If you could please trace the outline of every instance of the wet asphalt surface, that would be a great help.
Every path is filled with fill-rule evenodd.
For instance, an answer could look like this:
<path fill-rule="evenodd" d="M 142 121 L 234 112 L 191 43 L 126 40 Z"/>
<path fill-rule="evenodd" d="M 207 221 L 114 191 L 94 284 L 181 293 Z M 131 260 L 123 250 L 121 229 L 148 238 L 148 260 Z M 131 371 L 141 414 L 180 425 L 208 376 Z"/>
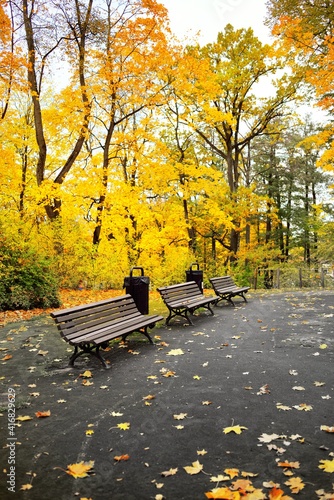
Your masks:
<path fill-rule="evenodd" d="M 325 472 L 319 465 L 334 469 L 334 432 L 325 432 L 320 426 L 334 427 L 334 295 L 330 292 L 299 292 L 248 295 L 248 304 L 239 299 L 235 308 L 226 304 L 214 308 L 215 317 L 205 311 L 197 313 L 192 327 L 176 321 L 167 328 L 163 322 L 151 332 L 156 344 L 151 346 L 144 336 L 130 336 L 126 345 L 115 343 L 104 355 L 112 367 L 105 371 L 95 357 L 79 357 L 73 370 L 66 365 L 72 348 L 62 340 L 51 318 L 45 315 L 27 321 L 9 324 L 1 329 L 0 416 L 1 449 L 0 499 L 67 500 L 85 498 L 96 500 L 144 500 L 164 498 L 168 500 L 200 500 L 215 488 L 254 488 L 263 490 L 263 498 L 268 498 L 274 485 L 291 498 L 310 500 L 321 498 L 334 498 L 334 472 Z M 88 477 L 76 478 L 66 472 L 70 464 L 89 463 Z M 305 486 L 297 494 L 286 483 L 292 478 Z M 26 420 L 10 420 L 15 396 L 15 418 L 30 417 Z M 50 412 L 49 416 L 37 417 L 38 412 Z M 82 376 L 88 369 L 92 377 Z"/>

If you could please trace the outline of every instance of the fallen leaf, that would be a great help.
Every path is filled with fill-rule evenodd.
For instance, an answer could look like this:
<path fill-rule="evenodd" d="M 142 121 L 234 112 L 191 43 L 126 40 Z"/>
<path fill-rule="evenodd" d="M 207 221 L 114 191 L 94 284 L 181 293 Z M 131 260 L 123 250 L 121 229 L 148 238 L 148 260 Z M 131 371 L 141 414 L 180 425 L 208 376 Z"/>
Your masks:
<path fill-rule="evenodd" d="M 47 355 L 49 351 L 39 350 L 37 354 L 42 356 L 46 356 Z"/>
<path fill-rule="evenodd" d="M 202 378 L 200 376 L 196 375 L 192 377 L 194 378 L 192 379 L 199 380 Z"/>
<path fill-rule="evenodd" d="M 117 424 L 117 427 L 122 430 L 128 430 L 130 427 L 130 423 L 126 422 L 127 423 L 121 423 Z"/>
<path fill-rule="evenodd" d="M 79 463 L 71 464 L 67 466 L 67 468 L 66 473 L 76 478 L 81 478 L 86 477 L 88 476 L 88 472 L 91 472 L 91 470 L 94 466 L 94 461 L 92 461 L 86 462 L 82 461 Z"/>
<path fill-rule="evenodd" d="M 292 407 L 300 411 L 310 411 L 314 408 L 310 405 L 308 405 L 304 403 L 297 405 L 295 405 Z"/>
<path fill-rule="evenodd" d="M 33 487 L 32 484 L 28 483 L 28 484 L 21 485 L 23 486 L 19 489 L 25 491 L 29 490 Z"/>
<path fill-rule="evenodd" d="M 322 430 L 329 433 L 334 433 L 334 426 L 328 427 L 330 426 L 324 425 L 323 425 L 319 428 Z"/>
<path fill-rule="evenodd" d="M 266 384 L 262 386 L 257 393 L 257 395 L 270 394 L 270 392 L 268 384 Z"/>
<path fill-rule="evenodd" d="M 304 387 L 300 386 L 296 386 L 292 387 L 293 390 L 300 391 L 304 391 L 305 389 Z"/>
<path fill-rule="evenodd" d="M 115 417 L 123 416 L 123 413 L 113 411 L 111 414 L 114 418 Z"/>
<path fill-rule="evenodd" d="M 216 482 L 229 481 L 231 479 L 230 476 L 219 475 L 217 476 L 212 476 L 210 479 L 211 482 Z"/>
<path fill-rule="evenodd" d="M 203 449 L 204 450 L 197 451 L 197 455 L 204 455 L 208 453 L 207 451 Z"/>
<path fill-rule="evenodd" d="M 90 430 L 86 430 L 86 435 L 90 436 L 94 434 L 94 430 L 88 429 Z"/>
<path fill-rule="evenodd" d="M 84 373 L 79 375 L 81 377 L 87 378 L 91 378 L 93 376 L 91 371 L 90 370 L 86 370 Z"/>
<path fill-rule="evenodd" d="M 114 460 L 119 462 L 121 461 L 125 461 L 129 460 L 130 456 L 128 454 L 124 454 L 119 456 L 114 456 Z"/>
<path fill-rule="evenodd" d="M 167 471 L 162 472 L 161 475 L 161 476 L 166 477 L 174 475 L 178 472 L 178 468 L 176 468 L 174 469 L 172 468 Z"/>
<path fill-rule="evenodd" d="M 182 425 L 178 425 L 173 427 L 177 428 L 176 429 L 180 430 L 184 429 L 184 426 Z"/>
<path fill-rule="evenodd" d="M 183 355 L 184 353 L 182 349 L 173 349 L 166 354 L 168 355 L 175 356 L 179 355 Z"/>
<path fill-rule="evenodd" d="M 276 405 L 277 409 L 285 411 L 288 411 L 292 409 L 291 407 L 284 405 L 280 403 L 277 403 Z"/>
<path fill-rule="evenodd" d="M 220 487 L 222 488 L 216 488 L 209 492 L 204 493 L 208 499 L 214 499 L 233 500 L 237 500 L 241 497 L 240 496 L 237 492 L 232 492 L 229 488 L 225 487 Z"/>
<path fill-rule="evenodd" d="M 299 493 L 303 488 L 304 490 L 305 485 L 299 477 L 294 477 L 285 482 L 286 485 L 289 486 L 293 494 L 294 493 Z"/>
<path fill-rule="evenodd" d="M 82 381 L 82 385 L 86 386 L 90 386 L 93 385 L 93 382 L 90 381 L 86 379 Z"/>
<path fill-rule="evenodd" d="M 239 475 L 239 469 L 233 468 L 231 469 L 225 469 L 224 472 L 229 475 L 231 479 L 232 479 L 237 476 Z"/>
<path fill-rule="evenodd" d="M 187 413 L 182 413 L 180 414 L 176 415 L 178 414 L 173 415 L 173 418 L 177 420 L 181 420 L 186 418 L 187 417 Z"/>
<path fill-rule="evenodd" d="M 39 411 L 35 413 L 36 417 L 38 418 L 42 418 L 51 416 L 51 411 L 49 410 L 45 411 Z"/>
<path fill-rule="evenodd" d="M 19 416 L 14 420 L 21 421 L 25 421 L 32 420 L 32 417 L 30 416 Z"/>
<path fill-rule="evenodd" d="M 6 361 L 10 359 L 12 359 L 12 355 L 8 354 L 5 356 L 0 360 L 5 361 Z"/>
<path fill-rule="evenodd" d="M 193 462 L 191 466 L 185 466 L 184 469 L 188 474 L 193 475 L 197 474 L 202 471 L 203 467 L 203 465 L 198 462 L 200 461 L 195 461 L 197 462 Z"/>
<path fill-rule="evenodd" d="M 320 387 L 325 385 L 325 382 L 323 382 L 315 381 L 314 384 L 316 387 Z"/>
<path fill-rule="evenodd" d="M 203 400 L 202 405 L 210 405 L 213 403 L 210 401 L 204 401 Z"/>
<path fill-rule="evenodd" d="M 143 397 L 143 400 L 150 400 L 155 399 L 156 396 L 154 395 L 149 394 L 148 396 Z"/>
<path fill-rule="evenodd" d="M 325 344 L 322 344 L 318 347 L 321 349 L 327 349 L 328 345 L 327 347 L 327 344 L 323 343 Z"/>
<path fill-rule="evenodd" d="M 298 468 L 300 467 L 300 463 L 298 462 L 290 462 L 287 461 L 283 462 L 279 462 L 278 465 L 279 467 L 290 468 Z"/>
<path fill-rule="evenodd" d="M 334 472 L 334 460 L 320 460 L 320 462 L 318 463 L 322 464 L 318 466 L 319 468 L 324 470 L 325 472 L 332 473 Z"/>
<path fill-rule="evenodd" d="M 223 429 L 224 434 L 226 434 L 232 432 L 236 433 L 237 434 L 241 434 L 243 430 L 247 430 L 248 428 L 243 426 L 237 425 L 235 426 L 227 427 Z"/>

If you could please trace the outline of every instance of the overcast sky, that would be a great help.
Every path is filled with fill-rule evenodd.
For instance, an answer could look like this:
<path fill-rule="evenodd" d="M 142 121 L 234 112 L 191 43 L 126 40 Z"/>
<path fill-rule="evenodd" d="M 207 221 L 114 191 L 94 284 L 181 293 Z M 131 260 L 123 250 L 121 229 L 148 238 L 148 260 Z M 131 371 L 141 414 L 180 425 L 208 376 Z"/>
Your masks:
<path fill-rule="evenodd" d="M 171 23 L 171 29 L 179 38 L 194 35 L 199 31 L 201 32 L 201 42 L 206 43 L 211 42 L 215 40 L 218 32 L 223 30 L 226 24 L 230 23 L 236 28 L 247 28 L 252 27 L 256 36 L 264 42 L 269 42 L 269 30 L 263 23 L 266 12 L 265 4 L 267 0 L 159 0 L 168 10 Z"/>

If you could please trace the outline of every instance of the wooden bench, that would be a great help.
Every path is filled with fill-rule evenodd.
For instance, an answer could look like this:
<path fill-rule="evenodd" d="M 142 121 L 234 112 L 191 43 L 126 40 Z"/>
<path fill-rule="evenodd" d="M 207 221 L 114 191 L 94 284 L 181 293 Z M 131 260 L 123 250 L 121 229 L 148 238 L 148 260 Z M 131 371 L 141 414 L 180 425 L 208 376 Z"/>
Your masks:
<path fill-rule="evenodd" d="M 120 337 L 124 340 L 130 334 L 136 331 L 144 334 L 153 345 L 153 341 L 147 331 L 147 328 L 153 328 L 157 322 L 165 318 L 161 315 L 144 315 L 140 313 L 131 295 L 127 294 L 118 297 L 75 307 L 52 312 L 51 316 L 55 321 L 63 339 L 74 347 L 74 352 L 70 358 L 69 365 L 74 367 L 74 362 L 76 358 L 85 353 L 93 354 L 97 357 L 105 368 L 109 367 L 101 355 L 100 348 L 106 348 L 110 340 Z"/>
<path fill-rule="evenodd" d="M 246 303 L 247 301 L 245 294 L 251 287 L 238 287 L 230 276 L 222 276 L 218 277 L 210 278 L 210 282 L 212 285 L 214 291 L 219 297 L 217 303 L 222 300 L 226 300 L 234 306 L 233 297 L 238 296 L 242 297 Z"/>
<path fill-rule="evenodd" d="M 161 287 L 157 289 L 169 311 L 169 315 L 166 320 L 166 325 L 168 325 L 171 319 L 176 316 L 184 317 L 190 325 L 194 325 L 188 315 L 188 312 L 192 314 L 199 308 L 206 308 L 214 315 L 211 305 L 215 303 L 218 297 L 209 297 L 203 295 L 195 281 L 189 281 L 189 282 L 172 285 L 171 286 Z"/>

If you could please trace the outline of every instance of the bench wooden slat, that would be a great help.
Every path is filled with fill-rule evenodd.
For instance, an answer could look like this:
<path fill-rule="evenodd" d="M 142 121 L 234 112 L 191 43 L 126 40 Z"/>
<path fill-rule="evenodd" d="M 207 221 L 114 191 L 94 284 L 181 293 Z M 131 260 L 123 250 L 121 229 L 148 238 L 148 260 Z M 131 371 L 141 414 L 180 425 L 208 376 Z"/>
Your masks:
<path fill-rule="evenodd" d="M 109 341 L 118 337 L 126 338 L 129 334 L 137 331 L 145 335 L 153 345 L 153 342 L 147 331 L 147 328 L 153 328 L 157 322 L 162 320 L 164 316 L 158 315 L 144 315 L 140 313 L 131 295 L 127 294 L 114 298 L 61 310 L 52 312 L 51 316 L 55 321 L 58 329 L 63 339 L 75 348 L 74 352 L 71 357 L 69 364 L 73 366 L 75 359 L 84 353 L 88 353 L 96 355 L 104 367 L 108 367 L 100 353 L 99 348 L 105 346 Z"/>
<path fill-rule="evenodd" d="M 222 276 L 218 277 L 210 278 L 210 282 L 212 285 L 214 291 L 219 297 L 217 303 L 223 300 L 225 300 L 230 303 L 234 306 L 233 296 L 234 297 L 238 296 L 242 297 L 245 302 L 247 302 L 245 295 L 250 288 L 249 286 L 243 287 L 239 287 L 230 276 Z"/>
<path fill-rule="evenodd" d="M 194 325 L 188 315 L 188 312 L 192 313 L 199 308 L 203 307 L 209 310 L 213 316 L 214 313 L 210 306 L 214 304 L 218 297 L 206 296 L 201 292 L 195 281 L 189 281 L 191 282 L 181 283 L 164 287 L 161 287 L 157 289 L 169 311 L 169 315 L 166 320 L 166 325 L 168 325 L 171 319 L 176 316 L 184 317 L 190 325 Z"/>

